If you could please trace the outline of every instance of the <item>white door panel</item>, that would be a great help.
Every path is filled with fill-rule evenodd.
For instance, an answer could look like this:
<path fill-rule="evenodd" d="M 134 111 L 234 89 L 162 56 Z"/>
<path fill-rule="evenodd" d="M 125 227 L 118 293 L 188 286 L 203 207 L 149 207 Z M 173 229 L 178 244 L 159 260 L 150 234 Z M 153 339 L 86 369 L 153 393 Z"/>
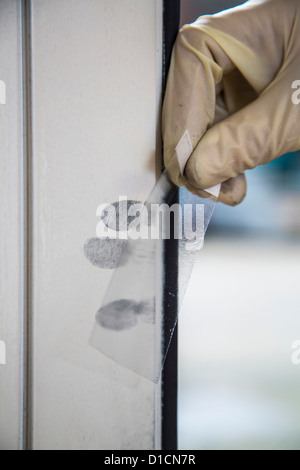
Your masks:
<path fill-rule="evenodd" d="M 162 59 L 162 0 L 32 0 L 31 5 L 31 53 L 32 173 L 27 183 L 32 191 L 31 204 L 31 239 L 32 259 L 29 295 L 31 337 L 29 371 L 32 387 L 29 399 L 29 441 L 33 449 L 153 449 L 160 446 L 160 387 L 113 362 L 89 345 L 95 315 L 101 304 L 113 271 L 94 267 L 84 256 L 83 247 L 87 239 L 96 237 L 96 227 L 100 217 L 96 217 L 97 205 L 118 201 L 120 195 L 136 200 L 144 200 L 154 185 L 159 153 L 158 121 L 160 100 Z M 0 443 L 5 447 L 17 447 L 19 411 L 19 353 L 19 298 L 19 229 L 19 190 L 18 120 L 21 116 L 17 92 L 7 117 L 3 115 L 4 105 L 0 104 L 1 132 L 1 194 L 5 209 L 1 216 L 1 226 L 5 226 L 4 241 L 1 234 L 1 301 L 0 340 L 7 340 L 8 364 L 0 367 Z M 18 88 L 18 61 L 17 2 L 9 0 L 0 2 L 1 37 L 7 32 L 9 17 L 17 23 L 10 29 L 12 53 L 0 46 L 1 64 L 7 64 L 9 76 L 8 93 Z M 12 135 L 2 141 L 2 119 Z"/>
<path fill-rule="evenodd" d="M 0 449 L 17 449 L 19 436 L 19 395 L 20 385 L 19 381 L 20 371 L 19 363 L 20 357 L 20 295 L 20 229 L 19 224 L 20 216 L 21 168 L 20 117 L 20 69 L 18 2 L 14 0 L 1 0 L 0 5 L 0 94 L 0 213 L 0 338 L 1 344 L 0 371 Z"/>
<path fill-rule="evenodd" d="M 100 306 L 112 272 L 101 270 L 89 264 L 83 254 L 85 239 L 96 235 L 96 209 L 99 204 L 114 202 L 122 195 L 132 199 L 144 199 L 155 182 L 157 99 L 156 67 L 157 61 L 156 38 L 156 2 L 135 0 L 89 0 L 47 1 L 33 1 L 33 117 L 34 263 L 33 274 L 34 296 L 34 350 L 33 375 L 34 379 L 33 436 L 33 448 L 106 449 L 154 448 L 155 444 L 154 418 L 156 389 L 154 385 L 117 365 L 89 346 L 88 342 L 95 315 Z"/>

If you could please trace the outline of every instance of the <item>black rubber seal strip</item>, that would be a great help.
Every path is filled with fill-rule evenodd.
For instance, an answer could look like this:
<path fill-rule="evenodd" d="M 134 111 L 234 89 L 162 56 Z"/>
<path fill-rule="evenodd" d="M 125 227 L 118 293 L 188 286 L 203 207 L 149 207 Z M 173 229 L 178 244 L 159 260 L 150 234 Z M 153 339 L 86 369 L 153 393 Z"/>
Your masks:
<path fill-rule="evenodd" d="M 177 450 L 177 426 L 178 374 L 177 370 L 178 366 L 178 346 L 177 342 L 178 334 L 177 326 L 176 326 L 164 365 L 162 376 L 162 450 Z M 170 291 L 169 286 L 172 286 L 172 292 L 174 292 L 174 285 L 178 286 L 178 240 L 175 239 L 165 240 L 164 247 L 164 286 L 163 299 L 164 337 L 170 326 L 167 320 L 174 312 L 178 313 L 178 297 L 169 297 L 168 292 Z M 163 54 L 163 97 L 166 88 L 167 76 L 171 59 L 172 49 L 178 32 L 180 19 L 180 0 L 164 0 L 163 23 L 163 39 L 164 43 Z M 175 203 L 179 201 L 179 189 L 174 199 L 171 203 Z M 173 233 L 172 226 L 170 232 Z"/>

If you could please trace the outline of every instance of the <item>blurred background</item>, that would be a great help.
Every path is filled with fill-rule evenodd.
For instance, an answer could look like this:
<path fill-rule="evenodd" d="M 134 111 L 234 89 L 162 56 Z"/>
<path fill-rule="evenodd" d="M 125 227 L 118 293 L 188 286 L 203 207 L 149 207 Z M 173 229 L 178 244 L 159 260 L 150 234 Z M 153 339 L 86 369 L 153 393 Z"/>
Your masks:
<path fill-rule="evenodd" d="M 178 431 L 179 449 L 262 449 L 300 449 L 300 366 L 292 363 L 292 343 L 300 338 L 300 157 L 298 152 L 286 155 L 263 167 L 247 172 L 248 194 L 245 200 L 239 207 L 233 208 L 218 204 L 208 231 L 203 249 L 200 253 L 191 278 L 179 319 L 179 399 L 178 406 L 179 426 Z M 192 22 L 200 15 L 214 13 L 245 2 L 202 0 L 181 0 L 181 24 Z"/>

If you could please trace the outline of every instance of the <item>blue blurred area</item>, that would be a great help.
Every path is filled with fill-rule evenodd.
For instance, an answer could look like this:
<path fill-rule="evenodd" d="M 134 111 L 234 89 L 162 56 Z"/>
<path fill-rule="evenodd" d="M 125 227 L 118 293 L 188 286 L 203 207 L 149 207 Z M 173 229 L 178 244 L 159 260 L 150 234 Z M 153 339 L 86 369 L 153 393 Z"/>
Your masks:
<path fill-rule="evenodd" d="M 222 232 L 242 233 L 260 236 L 278 236 L 287 235 L 296 236 L 300 235 L 300 151 L 287 154 L 268 164 L 246 172 L 248 187 L 248 192 L 246 197 L 241 205 L 233 208 L 218 204 L 207 236 L 215 235 Z"/>
<path fill-rule="evenodd" d="M 291 181 L 293 182 L 295 178 L 295 173 L 300 173 L 300 151 L 289 153 L 284 155 L 279 158 L 274 160 L 269 164 L 269 168 L 272 170 L 278 171 L 279 174 L 282 175 L 286 174 L 288 178 L 287 182 Z M 299 183 L 299 174 L 298 176 L 298 185 Z M 300 189 L 299 185 L 297 189 Z"/>
<path fill-rule="evenodd" d="M 213 14 L 219 12 L 219 11 L 228 9 L 243 3 L 245 3 L 241 1 L 231 0 L 181 0 L 181 25 L 195 21 L 200 15 Z"/>

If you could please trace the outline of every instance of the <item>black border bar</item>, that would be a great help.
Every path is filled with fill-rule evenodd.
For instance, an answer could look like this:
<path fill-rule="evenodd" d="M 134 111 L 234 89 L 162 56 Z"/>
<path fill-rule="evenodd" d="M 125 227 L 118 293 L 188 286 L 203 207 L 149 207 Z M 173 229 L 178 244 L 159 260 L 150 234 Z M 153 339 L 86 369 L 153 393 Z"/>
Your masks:
<path fill-rule="evenodd" d="M 162 450 L 177 450 L 177 390 L 178 386 L 177 369 L 177 326 L 176 326 L 165 362 L 162 377 Z M 166 339 L 168 337 L 167 332 L 169 328 L 167 320 L 172 314 L 178 310 L 178 300 L 176 296 L 170 299 L 168 285 L 172 286 L 172 291 L 174 291 L 174 286 L 178 286 L 178 240 L 173 239 L 164 241 L 164 279 L 163 306 L 164 328 L 163 334 Z M 178 32 L 180 17 L 180 0 L 164 0 L 163 22 L 163 98 L 165 92 L 167 77 L 171 59 L 172 49 Z M 172 203 L 179 202 L 179 189 Z M 173 233 L 172 226 L 170 232 Z"/>

